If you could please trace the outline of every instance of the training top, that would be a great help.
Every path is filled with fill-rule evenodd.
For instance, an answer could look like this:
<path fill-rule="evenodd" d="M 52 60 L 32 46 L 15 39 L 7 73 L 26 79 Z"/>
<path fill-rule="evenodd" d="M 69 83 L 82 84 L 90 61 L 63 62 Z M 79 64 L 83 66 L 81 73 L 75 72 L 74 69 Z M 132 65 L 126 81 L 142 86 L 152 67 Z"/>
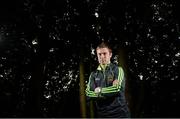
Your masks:
<path fill-rule="evenodd" d="M 100 117 L 105 117 L 118 118 L 118 117 L 122 118 L 122 117 L 126 118 L 130 116 L 129 110 L 127 104 L 125 97 L 125 78 L 123 68 L 115 64 L 111 63 L 106 66 L 100 65 L 99 65 L 97 69 L 91 73 L 89 77 L 89 81 L 86 88 L 86 95 L 87 97 L 95 102 L 95 104 L 97 111 L 97 116 Z M 100 87 L 100 91 L 99 93 L 95 93 L 94 89 L 98 87 Z M 118 79 L 118 83 L 115 85 L 113 85 L 113 81 Z"/>

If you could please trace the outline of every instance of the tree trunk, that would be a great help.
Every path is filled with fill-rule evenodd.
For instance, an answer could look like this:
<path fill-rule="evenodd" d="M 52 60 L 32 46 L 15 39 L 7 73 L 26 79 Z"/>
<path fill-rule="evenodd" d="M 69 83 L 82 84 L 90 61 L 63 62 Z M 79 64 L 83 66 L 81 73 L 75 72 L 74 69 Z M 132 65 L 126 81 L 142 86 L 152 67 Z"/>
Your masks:
<path fill-rule="evenodd" d="M 80 107 L 81 117 L 84 118 L 86 117 L 86 102 L 85 93 L 85 89 L 84 74 L 84 64 L 82 60 L 81 59 L 80 66 Z"/>

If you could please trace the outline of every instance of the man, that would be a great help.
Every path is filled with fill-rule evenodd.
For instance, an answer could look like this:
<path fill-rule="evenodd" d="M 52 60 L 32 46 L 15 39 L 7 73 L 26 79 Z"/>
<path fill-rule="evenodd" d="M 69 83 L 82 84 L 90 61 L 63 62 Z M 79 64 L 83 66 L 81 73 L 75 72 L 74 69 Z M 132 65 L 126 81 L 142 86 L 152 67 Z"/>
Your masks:
<path fill-rule="evenodd" d="M 96 49 L 99 65 L 96 70 L 91 73 L 89 77 L 89 81 L 86 88 L 86 96 L 90 99 L 92 99 L 95 103 L 96 110 L 97 112 L 97 117 L 101 117 L 120 118 L 128 118 L 129 116 L 129 112 L 124 93 L 125 91 L 125 83 L 124 72 L 122 68 L 116 65 L 111 63 L 112 51 L 108 44 L 104 42 L 102 42 Z"/>

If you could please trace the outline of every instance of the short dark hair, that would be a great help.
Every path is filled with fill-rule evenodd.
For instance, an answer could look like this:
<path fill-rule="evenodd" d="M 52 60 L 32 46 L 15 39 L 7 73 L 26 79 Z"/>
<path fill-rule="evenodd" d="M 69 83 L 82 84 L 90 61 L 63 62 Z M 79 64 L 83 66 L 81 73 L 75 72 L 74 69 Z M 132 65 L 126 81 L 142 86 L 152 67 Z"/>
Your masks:
<path fill-rule="evenodd" d="M 102 42 L 97 46 L 96 50 L 100 48 L 108 48 L 111 53 L 112 51 L 112 50 L 108 42 L 102 41 L 104 42 Z"/>

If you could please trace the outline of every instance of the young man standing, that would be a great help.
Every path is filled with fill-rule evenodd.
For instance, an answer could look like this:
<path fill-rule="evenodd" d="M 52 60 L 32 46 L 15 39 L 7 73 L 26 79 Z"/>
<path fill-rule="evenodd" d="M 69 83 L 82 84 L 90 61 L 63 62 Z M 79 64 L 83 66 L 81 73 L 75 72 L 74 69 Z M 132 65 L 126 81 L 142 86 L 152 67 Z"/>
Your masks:
<path fill-rule="evenodd" d="M 101 117 L 119 118 L 129 118 L 130 116 L 129 110 L 127 104 L 124 93 L 125 91 L 125 83 L 124 72 L 122 68 L 112 63 L 111 64 L 112 51 L 108 44 L 104 42 L 102 42 L 96 49 L 99 65 L 95 71 L 91 72 L 90 76 L 89 77 L 89 81 L 86 88 L 86 95 L 88 98 L 93 100 L 95 104 L 97 112 L 97 117 Z"/>

